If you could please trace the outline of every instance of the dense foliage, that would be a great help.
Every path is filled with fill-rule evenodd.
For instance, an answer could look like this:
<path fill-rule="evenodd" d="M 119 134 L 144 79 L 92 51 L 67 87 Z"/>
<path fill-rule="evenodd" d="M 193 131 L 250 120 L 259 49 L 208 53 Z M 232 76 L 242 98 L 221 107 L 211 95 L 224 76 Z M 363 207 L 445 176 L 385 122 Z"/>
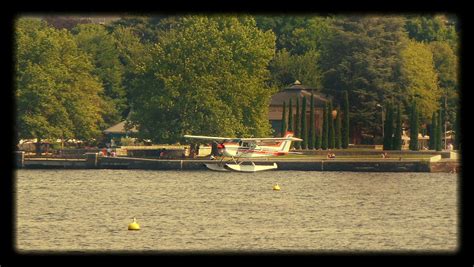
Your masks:
<path fill-rule="evenodd" d="M 459 26 L 455 15 L 426 15 L 386 16 L 366 15 L 320 16 L 308 14 L 304 16 L 266 16 L 196 15 L 176 16 L 168 15 L 144 17 L 128 16 L 112 20 L 104 25 L 77 16 L 73 18 L 48 16 L 43 19 L 33 18 L 19 18 L 15 24 L 16 46 L 16 68 L 17 138 L 63 138 L 89 139 L 100 138 L 102 130 L 127 118 L 127 127 L 137 126 L 141 137 L 160 143 L 180 142 L 184 133 L 195 134 L 245 136 L 267 136 L 272 134 L 267 117 L 270 96 L 297 80 L 319 93 L 326 93 L 334 102 L 334 106 L 341 106 L 336 122 L 331 116 L 332 107 L 326 107 L 324 116 L 327 129 L 313 129 L 301 121 L 300 104 L 297 98 L 295 122 L 292 116 L 288 116 L 288 129 L 293 129 L 297 136 L 309 130 L 309 146 L 348 147 L 349 141 L 358 143 L 373 142 L 382 135 L 379 104 L 390 102 L 398 106 L 393 136 L 397 136 L 399 119 L 405 130 L 418 131 L 407 118 L 413 113 L 402 114 L 399 110 L 412 110 L 411 105 L 416 98 L 419 126 L 431 124 L 432 114 L 440 109 L 436 124 L 456 131 L 456 142 L 460 140 L 459 124 L 456 119 L 459 114 Z M 290 102 L 288 114 L 293 108 Z M 394 150 L 399 145 L 391 144 Z M 391 117 L 395 119 L 394 108 Z"/>

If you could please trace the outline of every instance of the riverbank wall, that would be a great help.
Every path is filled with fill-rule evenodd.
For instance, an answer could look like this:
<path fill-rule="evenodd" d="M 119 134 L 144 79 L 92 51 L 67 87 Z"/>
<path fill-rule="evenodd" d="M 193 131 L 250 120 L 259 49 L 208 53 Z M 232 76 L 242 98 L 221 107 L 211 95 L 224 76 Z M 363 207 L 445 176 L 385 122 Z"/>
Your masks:
<path fill-rule="evenodd" d="M 394 158 L 384 159 L 284 159 L 252 160 L 256 164 L 266 165 L 276 162 L 279 170 L 318 171 L 343 171 L 368 172 L 461 172 L 461 165 L 459 159 L 442 158 L 440 154 L 427 159 L 398 159 Z M 217 163 L 217 160 L 195 159 L 153 159 L 126 157 L 102 157 L 97 153 L 89 153 L 85 155 L 85 159 L 30 158 L 26 158 L 18 152 L 16 168 L 29 169 L 133 169 L 156 170 L 207 170 L 205 163 Z"/>

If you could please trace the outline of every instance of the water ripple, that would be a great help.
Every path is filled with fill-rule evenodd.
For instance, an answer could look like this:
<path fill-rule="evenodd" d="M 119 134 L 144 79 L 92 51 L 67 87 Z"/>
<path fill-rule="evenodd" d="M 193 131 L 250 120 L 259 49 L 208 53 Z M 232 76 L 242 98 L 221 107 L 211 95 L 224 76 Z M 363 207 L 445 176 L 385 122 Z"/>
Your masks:
<path fill-rule="evenodd" d="M 16 182 L 17 213 L 16 228 L 18 250 L 99 251 L 230 251 L 388 251 L 439 250 L 452 251 L 457 248 L 458 236 L 457 204 L 458 200 L 458 177 L 450 174 L 436 173 L 365 173 L 276 171 L 253 174 L 243 173 L 223 173 L 203 171 L 80 170 L 18 170 Z M 127 226 L 135 215 L 140 225 L 141 231 L 128 231 Z M 272 187 L 277 182 L 282 191 L 273 191 Z"/>

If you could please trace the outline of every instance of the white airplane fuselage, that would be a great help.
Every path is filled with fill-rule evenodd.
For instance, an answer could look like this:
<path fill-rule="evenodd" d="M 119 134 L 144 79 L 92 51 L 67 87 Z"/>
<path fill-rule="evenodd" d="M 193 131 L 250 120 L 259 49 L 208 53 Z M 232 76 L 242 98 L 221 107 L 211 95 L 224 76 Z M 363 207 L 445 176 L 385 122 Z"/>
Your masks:
<path fill-rule="evenodd" d="M 242 145 L 238 143 L 223 143 L 223 155 L 228 157 L 232 157 L 253 158 L 262 157 L 279 156 L 288 154 L 289 149 L 292 141 L 284 141 L 279 144 L 273 145 L 260 145 L 252 144 L 249 146 Z"/>

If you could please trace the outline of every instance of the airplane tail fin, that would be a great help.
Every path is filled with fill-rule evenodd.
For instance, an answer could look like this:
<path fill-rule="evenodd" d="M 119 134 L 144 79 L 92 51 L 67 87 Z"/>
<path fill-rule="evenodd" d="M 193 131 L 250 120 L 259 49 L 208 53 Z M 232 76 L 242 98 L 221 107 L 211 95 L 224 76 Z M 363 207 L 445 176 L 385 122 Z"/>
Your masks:
<path fill-rule="evenodd" d="M 278 152 L 283 153 L 288 153 L 291 146 L 292 141 L 302 141 L 302 139 L 297 138 L 293 137 L 294 133 L 290 131 L 287 131 L 283 137 L 285 138 L 289 138 L 289 140 L 285 140 L 281 142 L 279 148 Z"/>

